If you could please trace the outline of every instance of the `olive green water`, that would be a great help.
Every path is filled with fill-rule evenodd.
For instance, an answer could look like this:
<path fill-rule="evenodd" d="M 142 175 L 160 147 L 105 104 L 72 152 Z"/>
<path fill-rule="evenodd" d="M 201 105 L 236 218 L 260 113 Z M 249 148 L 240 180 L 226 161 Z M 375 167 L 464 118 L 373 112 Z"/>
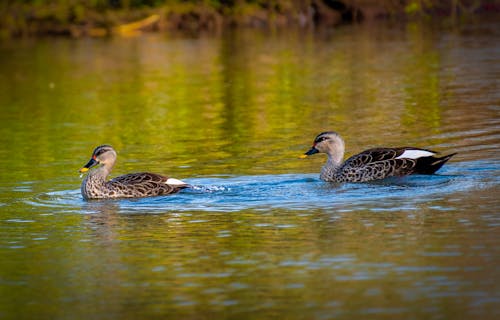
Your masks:
<path fill-rule="evenodd" d="M 417 24 L 348 26 L 325 32 L 229 32 L 219 36 L 190 37 L 155 35 L 124 39 L 56 39 L 18 40 L 0 43 L 0 319 L 490 319 L 499 318 L 500 178 L 500 23 L 488 20 L 451 28 L 430 27 Z M 411 145 L 457 154 L 436 176 L 422 176 L 388 182 L 334 186 L 317 180 L 324 157 L 318 155 L 304 161 L 296 158 L 309 148 L 316 133 L 334 129 L 345 137 L 348 156 L 370 147 Z M 83 201 L 79 192 L 81 180 L 76 171 L 87 162 L 95 145 L 111 143 L 120 154 L 113 174 L 146 171 L 168 174 L 197 186 L 178 195 L 138 200 Z"/>

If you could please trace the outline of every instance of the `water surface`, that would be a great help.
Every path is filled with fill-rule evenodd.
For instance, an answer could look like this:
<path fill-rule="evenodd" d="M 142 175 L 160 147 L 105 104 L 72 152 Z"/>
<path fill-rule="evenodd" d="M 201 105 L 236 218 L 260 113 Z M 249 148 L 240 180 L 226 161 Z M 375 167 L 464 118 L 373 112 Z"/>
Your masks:
<path fill-rule="evenodd" d="M 500 72 L 500 24 L 486 20 L 452 28 L 426 26 L 417 24 L 348 26 L 324 32 L 228 32 L 219 36 L 186 37 L 155 35 L 123 39 L 52 39 L 20 40 L 0 43 L 0 213 L 0 319 L 226 319 L 372 319 L 383 318 L 416 319 L 498 318 L 499 270 L 500 93 L 498 83 Z M 325 158 L 319 155 L 303 160 L 297 157 L 309 148 L 316 133 L 335 129 L 345 137 L 348 156 L 370 147 L 411 145 L 457 154 L 435 176 L 414 176 L 369 183 L 336 185 L 322 182 L 317 175 Z M 162 173 L 187 181 L 195 187 L 175 195 L 154 198 L 84 201 L 79 192 L 81 180 L 76 170 L 87 162 L 95 145 L 111 143 L 120 154 L 113 175 L 143 171 Z"/>

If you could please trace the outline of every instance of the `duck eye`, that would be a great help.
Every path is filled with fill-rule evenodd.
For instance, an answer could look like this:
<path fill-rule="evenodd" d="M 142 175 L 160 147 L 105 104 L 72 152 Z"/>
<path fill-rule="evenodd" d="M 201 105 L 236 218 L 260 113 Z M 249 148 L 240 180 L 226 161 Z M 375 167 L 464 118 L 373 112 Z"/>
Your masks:
<path fill-rule="evenodd" d="M 96 158 L 98 156 L 100 156 L 104 153 L 110 150 L 102 149 L 101 149 L 99 150 L 95 153 Z"/>
<path fill-rule="evenodd" d="M 101 155 L 103 152 L 104 151 L 100 150 L 96 152 L 95 155 L 96 157 Z"/>

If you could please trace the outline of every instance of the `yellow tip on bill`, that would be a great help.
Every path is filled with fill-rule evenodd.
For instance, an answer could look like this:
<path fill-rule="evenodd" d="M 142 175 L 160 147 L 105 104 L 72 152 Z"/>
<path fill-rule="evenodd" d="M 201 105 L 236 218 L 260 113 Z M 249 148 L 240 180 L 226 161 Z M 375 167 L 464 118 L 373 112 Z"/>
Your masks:
<path fill-rule="evenodd" d="M 84 173 L 88 171 L 89 169 L 85 167 L 81 168 L 79 171 L 80 173 Z"/>
<path fill-rule="evenodd" d="M 301 159 L 303 159 L 308 157 L 308 155 L 304 154 L 303 154 L 298 157 Z"/>

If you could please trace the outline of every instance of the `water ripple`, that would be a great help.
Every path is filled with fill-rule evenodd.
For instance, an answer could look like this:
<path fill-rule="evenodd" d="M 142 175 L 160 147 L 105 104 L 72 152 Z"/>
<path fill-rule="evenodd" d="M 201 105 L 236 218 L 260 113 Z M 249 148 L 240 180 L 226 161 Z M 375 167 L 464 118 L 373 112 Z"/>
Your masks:
<path fill-rule="evenodd" d="M 219 177 L 203 177 L 187 180 L 194 187 L 173 195 L 149 198 L 83 201 L 79 189 L 58 191 L 39 194 L 25 202 L 35 207 L 54 209 L 59 209 L 65 212 L 91 213 L 104 210 L 110 210 L 122 213 L 152 213 L 196 211 L 232 212 L 246 209 L 259 210 L 267 210 L 277 208 L 292 210 L 333 209 L 345 212 L 357 210 L 367 210 L 384 212 L 395 211 L 409 211 L 418 209 L 419 204 L 442 198 L 446 195 L 463 192 L 474 189 L 487 188 L 499 184 L 498 163 L 489 161 L 476 161 L 472 162 L 455 163 L 442 169 L 439 175 L 417 175 L 400 178 L 393 178 L 367 183 L 350 183 L 339 185 L 320 181 L 317 174 L 293 174 Z M 448 207 L 440 207 L 442 211 Z M 286 228 L 291 226 L 281 226 Z"/>

